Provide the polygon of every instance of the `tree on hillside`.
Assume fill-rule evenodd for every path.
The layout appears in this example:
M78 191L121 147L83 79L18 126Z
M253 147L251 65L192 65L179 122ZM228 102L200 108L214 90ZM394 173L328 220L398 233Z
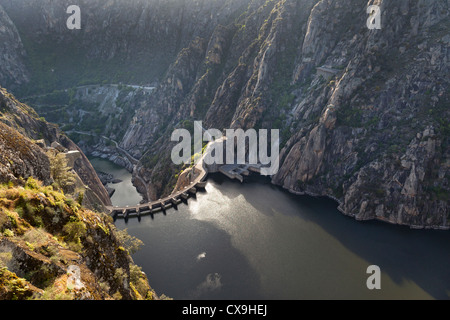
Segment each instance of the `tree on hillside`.
M74 186L76 181L75 174L70 170L72 170L67 164L66 156L62 153L55 152L50 150L47 154L49 158L50 162L51 175L57 188L62 190L66 193L70 193L74 191Z

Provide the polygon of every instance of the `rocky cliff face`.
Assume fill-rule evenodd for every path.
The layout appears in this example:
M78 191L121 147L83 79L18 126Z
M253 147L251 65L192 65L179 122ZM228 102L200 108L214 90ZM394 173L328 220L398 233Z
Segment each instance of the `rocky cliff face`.
M215 25L229 21L244 10L249 0L208 0L192 1L178 0L158 1L136 0L131 4L128 0L98 1L83 0L76 3L81 8L81 30L68 30L65 23L70 15L66 13L67 8L75 3L69 0L58 1L44 0L30 2L26 0L2 0L0 3L14 22L27 46L29 67L32 77L29 87L22 87L17 91L26 94L30 92L37 93L42 89L69 88L81 82L96 83L106 80L113 82L123 81L129 83L140 81L149 84L159 80L180 50L186 47L195 36L209 37L209 32Z
M10 156L8 152L4 156L9 157L2 164L2 168L10 168L3 178L15 176L13 181L20 178L26 179L31 176L39 179L45 183L49 181L49 167L48 160L45 154L45 146L50 146L56 142L68 150L79 151L81 156L75 162L73 168L81 180L83 184L88 186L87 191L93 193L91 198L96 198L93 208L97 206L101 207L106 205L111 205L111 201L107 192L98 177L89 161L76 144L63 134L57 126L50 124L43 119L38 117L34 110L19 101L4 89L0 87L0 121L6 125L3 130L5 131L3 148L9 148ZM18 152L16 142L25 141L36 141L40 140L41 147L33 143L26 146L22 154L13 156ZM32 162L27 162L27 159L33 159ZM15 163L9 166L8 161ZM34 155L34 157L28 156L30 154ZM24 142L19 145L26 145Z
M21 176L24 180L30 177L35 177L41 181L48 183L50 182L50 164L47 156L43 150L20 134L15 130L0 122L0 147L1 151L0 182L4 183L17 181Z
M448 120L449 110L448 82L449 61L449 45L448 2L381 1L382 14L382 30L367 30L356 2L349 6L337 1L321 1L313 8L294 76L294 83L304 84L303 79L312 75L308 71L317 61L340 70L332 80L319 85L316 75L312 82L318 89L311 91L293 109L293 121L299 121L299 129L285 146L280 173L273 178L273 182L293 191L335 196L341 201L340 210L359 219L380 219L395 223L421 227L448 228L449 188L448 180L449 146ZM338 20L328 20L330 6L335 17L342 17ZM342 19L352 20L342 28ZM308 124L312 116L319 119ZM324 30L323 20L329 21ZM322 33L333 37L319 37Z
M358 219L376 219L418 227L449 228L449 103L448 88L450 29L448 0L381 0L365 2L357 0L189 1L146 1L127 6L124 1L111 1L107 8L93 2L85 20L87 30L69 35L64 28L65 19L49 9L53 7L46 1L37 1L33 9L25 7L25 1L0 0L5 10L24 35L34 38L34 43L42 43L48 38L65 45L79 39L83 57L113 61L116 57L133 72L133 66L143 66L128 59L138 53L152 58L148 66L164 72L149 72L143 83L158 81L157 89L140 103L119 145L141 161L135 169L136 183L151 199L169 193L181 168L170 163L170 135L175 127L191 129L193 120L203 120L205 128L279 128L282 135L280 169L271 181L295 193L331 196L339 201L341 211ZM373 3L381 7L381 30L368 30L366 8ZM27 29L29 25L39 26L37 32ZM36 10L42 13L44 20L33 14Z
M19 34L15 25L11 20L0 4L0 42L3 44L0 48L0 83L4 86L12 89L16 89L19 86L29 81L29 73L24 64L24 60L26 53Z
M121 145L139 156L147 152L142 161L145 178L154 188L151 193L158 195L165 190L158 187L165 160L155 163L147 160L155 156L164 158L170 148L166 128L174 128L186 119L203 119L206 128L280 128L282 135L281 169L272 181L295 193L304 194L326 195L339 200L341 211L358 219L375 219L418 227L448 228L449 188L448 179L449 161L448 82L449 60L449 3L444 1L378 1L382 11L382 30L369 30L366 25L366 4L359 1L253 1L244 14L226 27L217 26L208 39L197 38L181 52L149 103L150 107L138 111ZM323 74L316 68L326 66L330 71Z
M0 300L37 299L153 299L158 298L148 284L147 278L140 268L133 263L129 252L136 249L140 242L125 232L116 230L110 217L105 214L88 210L85 205L98 209L106 205L101 199L103 187L88 161L73 142L63 135L57 128L38 118L32 109L20 103L4 89L0 89ZM69 162L74 171L75 188L83 190L83 196L75 196L70 193L64 194L54 189L52 183L56 178L52 167L51 152L58 154L68 149L79 152L63 154L77 154ZM43 139L37 140L31 138L37 135ZM52 148L44 147L51 141ZM105 201L110 200L106 194Z

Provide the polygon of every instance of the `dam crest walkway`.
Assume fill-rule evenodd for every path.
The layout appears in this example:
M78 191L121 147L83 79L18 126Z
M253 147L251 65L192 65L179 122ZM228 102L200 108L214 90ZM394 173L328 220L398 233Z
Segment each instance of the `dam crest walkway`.
M194 173L197 174L193 181L182 190L173 192L172 194L164 198L153 201L147 203L134 206L128 206L122 207L110 206L106 207L110 214L115 220L118 218L123 218L126 220L131 217L136 217L139 219L145 215L149 215L153 216L154 213L162 212L165 214L168 209L173 208L177 209L178 205L182 203L187 203L190 197L195 197L199 190L205 190L207 177L208 173L220 172L231 179L237 179L242 183L244 179L243 176L248 176L250 172L261 173L261 165L240 164L228 165L215 165L209 166L204 163L205 156L210 152L211 144L216 142L210 142L203 155L197 164L193 168Z

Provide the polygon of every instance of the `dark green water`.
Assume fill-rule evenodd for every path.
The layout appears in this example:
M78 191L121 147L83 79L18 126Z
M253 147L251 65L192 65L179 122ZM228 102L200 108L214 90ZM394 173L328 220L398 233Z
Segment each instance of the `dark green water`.
M421 230L412 230L379 222L358 222L339 213L333 201L289 194L260 177L252 177L243 184L228 180L218 174L209 177L205 193L198 194L196 199L190 199L188 206L180 205L177 211L172 209L165 215L158 213L153 219L149 216L142 218L141 222L135 219L115 221L118 228L127 228L129 233L141 239L146 245L132 257L148 276L150 284L159 293L177 299L450 299L450 233L445 231ZM378 265L381 269L381 290L369 290L366 285L367 277L366 270L369 265ZM116 199L119 205L126 204L128 198Z
M95 169L106 173L110 173L114 175L114 178L122 180L122 182L115 184L110 183L108 186L115 189L115 193L113 195L111 199L114 206L128 205L133 206L140 203L142 197L136 190L131 181L132 177L130 173L125 169L107 160L99 158L94 158L90 157L89 160Z

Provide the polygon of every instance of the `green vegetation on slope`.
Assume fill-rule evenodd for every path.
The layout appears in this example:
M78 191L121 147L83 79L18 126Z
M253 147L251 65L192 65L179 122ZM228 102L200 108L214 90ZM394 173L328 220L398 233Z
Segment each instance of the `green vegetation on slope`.
M4 184L0 186L0 299L155 299L154 293L148 285L147 279L139 267L135 266L129 255L129 250L135 251L142 243L125 232L116 230L110 217L82 208L79 203L59 192L54 190L52 186L44 186L33 178L29 178L24 185ZM70 272L71 268L80 271L79 278L81 282L74 286Z

